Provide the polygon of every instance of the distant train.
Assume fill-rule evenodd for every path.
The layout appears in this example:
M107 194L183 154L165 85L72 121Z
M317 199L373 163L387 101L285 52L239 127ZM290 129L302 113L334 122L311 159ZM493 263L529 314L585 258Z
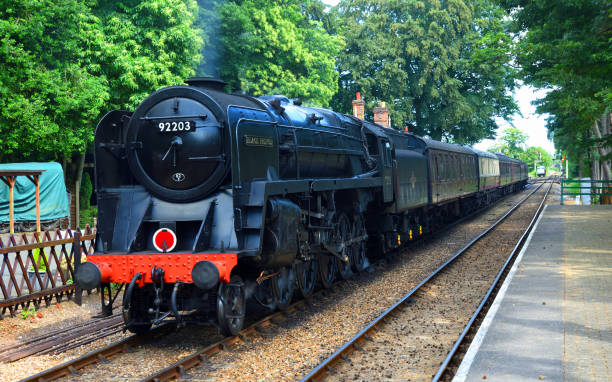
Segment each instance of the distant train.
M319 283L329 288L337 277L346 278L368 267L368 257L380 256L439 228L450 221L485 206L501 196L521 189L527 182L527 165L521 161L453 144L443 143L384 127L329 110L305 107L282 96L253 97L223 92L222 81L199 78L187 80L188 86L172 86L153 93L134 111L111 111L100 121L95 134L95 168L98 203L98 227L95 253L76 272L76 281L85 288L104 286L103 309L107 314L111 308L110 282L127 285L122 303L126 328L141 334L164 321L175 319L179 324L191 320L215 324L224 334L235 334L243 327L248 297L270 308L284 309L290 304L295 290L308 297Z
M546 176L546 167L544 166L537 166L536 170L536 174L538 177L542 177Z

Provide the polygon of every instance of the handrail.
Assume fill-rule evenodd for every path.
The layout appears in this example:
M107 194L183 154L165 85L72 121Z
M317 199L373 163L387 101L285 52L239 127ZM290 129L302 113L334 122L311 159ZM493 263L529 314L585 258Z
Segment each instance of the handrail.
M612 196L612 180L608 180L580 179L576 180L572 179L561 178L560 186L561 184L560 204L564 206L564 196L578 196L582 195L599 196ZM581 184L589 182L589 186L586 187ZM577 190L580 192L569 192L566 190ZM597 192L601 190L608 190L611 192ZM567 185L567 184L579 183L581 185ZM581 192L584 190L591 190L591 192ZM596 186L593 184L602 184L602 186Z

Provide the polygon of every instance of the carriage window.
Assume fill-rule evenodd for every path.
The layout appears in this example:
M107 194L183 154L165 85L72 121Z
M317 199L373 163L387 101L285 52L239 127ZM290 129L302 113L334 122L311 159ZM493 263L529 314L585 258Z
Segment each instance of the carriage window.
M389 142L385 142L384 145L384 149L385 161L388 166L391 166L392 164L392 148Z
M378 155L378 143L375 136L372 134L366 134L366 140L368 151L370 155Z

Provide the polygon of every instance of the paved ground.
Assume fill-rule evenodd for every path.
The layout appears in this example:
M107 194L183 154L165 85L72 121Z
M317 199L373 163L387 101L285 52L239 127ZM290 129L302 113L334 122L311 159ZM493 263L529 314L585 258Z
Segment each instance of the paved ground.
M548 205L524 253L520 263L516 264L512 280L508 280L505 296L498 296L465 358L454 380L526 381L540 380L559 381L612 381L612 206L570 206Z

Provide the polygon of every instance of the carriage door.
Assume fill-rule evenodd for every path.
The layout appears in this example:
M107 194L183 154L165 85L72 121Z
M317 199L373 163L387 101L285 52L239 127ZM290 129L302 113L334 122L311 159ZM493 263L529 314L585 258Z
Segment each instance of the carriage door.
M394 173L392 153L392 147L389 141L385 139L381 139L382 147L382 153L383 169L382 173L383 179L383 202L392 202L394 198L393 192L394 190L394 178L393 173Z

